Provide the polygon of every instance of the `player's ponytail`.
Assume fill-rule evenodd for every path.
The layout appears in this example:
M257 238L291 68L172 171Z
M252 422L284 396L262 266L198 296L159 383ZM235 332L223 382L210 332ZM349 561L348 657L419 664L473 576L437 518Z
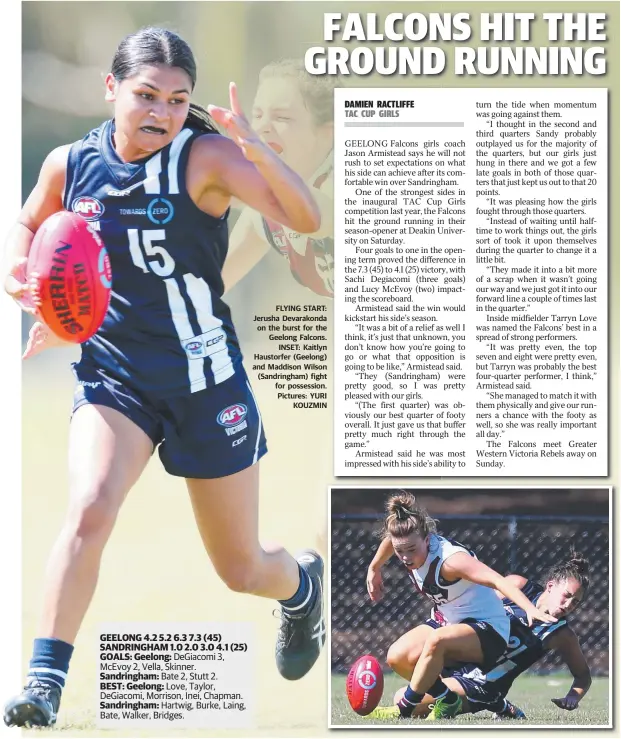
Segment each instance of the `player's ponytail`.
M547 581L558 582L572 578L578 581L584 593L588 590L589 584L589 579L590 563L586 558L572 549L570 552L569 559L565 562L555 565L548 574Z
M399 491L388 499L386 503L386 518L383 532L383 536L391 536L397 538L407 537L411 534L417 534L424 538L436 531L436 521L431 518L426 510L416 503L416 499L414 495L405 491Z
M185 122L184 127L191 128L208 133L217 133L216 127L211 117L205 108L195 103L190 103L189 111Z
M192 89L195 87L197 75L195 59L189 45L177 34L167 29L154 27L147 27L125 37L120 43L115 53L111 67L111 72L115 79L119 82L138 73L141 67L155 65L180 68L190 77ZM185 126L209 133L216 133L217 129L207 111L199 105L191 102Z
M589 578L590 564L588 560L584 557L572 550L570 554L570 558L567 564L568 569L573 573L573 577L581 583L582 588L585 594L589 586Z

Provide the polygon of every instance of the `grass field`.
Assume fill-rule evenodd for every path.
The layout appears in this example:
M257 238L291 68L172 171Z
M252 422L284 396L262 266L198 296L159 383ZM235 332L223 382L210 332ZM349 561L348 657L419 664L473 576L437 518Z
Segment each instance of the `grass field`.
M440 721L431 725L440 727L457 726L464 727L476 725L489 725L516 728L535 725L566 726L586 725L593 726L606 726L610 719L609 690L609 682L607 678L595 678L589 693L576 711L569 712L558 709L549 699L564 696L571 682L571 678L565 674L546 676L524 675L517 680L512 689L508 699L523 709L527 716L527 720L515 721L502 721L494 720L489 712L459 716L453 719ZM402 726L424 727L419 718L406 722L402 720L379 720L371 721L355 714L350 707L345 692L345 675L333 675L331 688L332 694L332 711L331 722L333 726L349 725ZM385 676L385 684L382 705L388 705L395 691L404 684L403 679L391 673ZM424 724L425 728L429 728L430 724Z

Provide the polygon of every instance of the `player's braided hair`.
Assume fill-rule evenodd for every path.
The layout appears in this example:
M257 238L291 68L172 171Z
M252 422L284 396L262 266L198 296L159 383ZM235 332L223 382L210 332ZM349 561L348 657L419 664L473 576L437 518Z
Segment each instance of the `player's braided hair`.
M547 575L546 582L560 582L572 578L578 581L585 595L589 586L589 561L584 557L572 549L570 553L568 561L556 564L550 570Z
M189 45L177 34L167 29L155 27L145 27L125 37L120 43L115 53L111 67L111 73L119 82L138 73L140 67L152 65L164 65L168 67L178 67L187 73L194 89L197 75L196 63ZM206 109L196 103L191 103L184 127L191 127L209 133L218 132Z
M281 59L264 66L259 74L259 83L267 79L277 77L289 77L295 80L305 104L312 116L315 124L319 126L325 123L331 123L334 119L334 109L333 100L335 88L344 86L339 80L330 75L320 76L312 75L307 72L303 60L299 59Z
M418 534L425 539L429 534L436 532L436 521L430 517L427 511L416 503L415 495L406 491L400 491L387 499L386 510L387 514L384 525L383 536L391 536L397 538L403 538L413 534Z

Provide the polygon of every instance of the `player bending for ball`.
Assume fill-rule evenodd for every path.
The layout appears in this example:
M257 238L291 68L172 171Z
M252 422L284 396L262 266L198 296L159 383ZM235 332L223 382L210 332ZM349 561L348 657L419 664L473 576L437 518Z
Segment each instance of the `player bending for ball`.
M537 608L559 620L555 624L539 623L529 625L525 610L509 599L504 599L503 604L511 621L511 633L506 651L491 670L485 673L475 664L464 665L458 669L445 671L443 681L447 687L462 697L462 713L475 713L485 710L491 711L503 718L525 718L525 713L505 699L515 679L543 657L546 652L556 651L574 678L566 696L551 701L561 709L573 711L590 688L591 680L590 671L577 636L568 623L568 616L584 601L589 585L589 562L573 552L568 562L555 565L547 575L545 586L517 575L507 576ZM425 715L429 709L422 704L416 715Z
M536 620L546 623L555 623L557 618L538 609L511 580L502 576L479 561L471 550L436 533L435 523L424 509L417 505L413 494L402 492L389 498L383 539L368 569L367 586L371 600L378 600L382 594L381 568L394 553L404 565L415 587L434 602L436 611L446 625L437 629L427 624L421 625L405 634L390 647L387 658L388 664L399 674L411 680L403 696L396 706L376 708L367 718L410 717L428 693L435 701L427 720L452 717L461 711L462 698L438 677L447 664L458 662L473 663L486 671L493 666L506 649L510 634L509 618L494 590L498 591L521 607L529 624Z
M218 574L232 590L279 600L282 618L275 651L278 669L286 679L300 679L314 664L325 639L322 594L323 560L310 550L296 560L281 547L262 548L258 536L258 460L267 452L261 417L242 364L242 357L228 307L222 300L222 270L228 243L227 215L232 197L296 232L315 233L320 227L320 213L308 187L252 129L239 106L235 85L230 89L231 109L211 107L210 113L231 137L218 135L206 110L189 102L196 78L195 60L187 43L168 30L147 27L122 40L106 80L106 99L114 104L114 116L77 143L56 149L47 157L37 183L9 237L7 291L31 312L38 295L36 283L25 279L25 264L35 232L48 216L63 209L72 210L85 200L97 207L90 210L110 256L114 284L108 313L99 332L83 345L81 361L75 366L77 386L70 436L70 494L68 512L50 558L44 592L43 614L24 691L5 705L6 724L48 726L55 722L75 638L95 590L101 557L125 497L143 471L156 445L167 472L185 478L202 541ZM32 330L27 356L57 343L40 322ZM229 418L239 418L236 435Z

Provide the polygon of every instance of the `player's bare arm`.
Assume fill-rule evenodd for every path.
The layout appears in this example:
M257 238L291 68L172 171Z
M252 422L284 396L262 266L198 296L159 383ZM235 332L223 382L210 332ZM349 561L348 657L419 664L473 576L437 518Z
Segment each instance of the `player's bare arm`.
M454 581L460 578L464 578L472 582L492 588L500 592L526 611L530 626L535 619L547 623L555 623L558 619L545 613L536 607L522 592L515 584L478 560L465 553L459 552L446 559L441 568L441 576L449 581Z
M320 212L321 220L321 224L318 230L310 235L317 239L334 237L334 203L333 184L331 178L319 189L313 189L312 193Z
M202 137L193 147L189 175L191 179L191 188L195 187L194 175L198 171L202 186L200 198L197 202L200 208L213 215L221 215L228 206L232 197L236 197L250 207L300 233L313 233L320 228L320 212L310 191L301 178L288 167L273 150L263 143L250 126L239 104L235 84L230 85L231 110L210 105L209 110L215 121L223 126L231 138L214 135Z
M252 162L246 159L237 144L223 136L209 135L201 138L194 144L188 175L192 177L196 167L201 173L201 194L196 202L200 209L217 217L225 212L232 197L236 197L252 208L266 216L300 233L315 232L320 225L320 215L310 192L301 179L280 160L276 154L258 140L257 147L264 149L265 160Z
M262 227L256 223L256 212L249 208L245 208L239 217L232 230L229 239L229 247L226 260L223 268L222 275L225 286L225 292L229 290L246 276L268 252L270 248L269 241L261 235L257 229ZM332 186L325 185L321 190L313 188L311 191L321 214L321 225L318 231L308 235L312 238L320 239L326 237L332 238L334 233L334 206L332 190Z
M381 567L394 555L394 549L390 537L385 537L380 544L376 553L368 568L366 581L367 589L370 598L374 603L382 599L384 590L381 572Z
M62 198L66 174L66 168L69 146L62 146L52 151L44 161L37 183L28 198L21 211L17 221L9 233L6 241L4 258L3 275L5 290L27 313L35 314L35 309L30 298L30 285L26 277L26 268L27 258L36 230L47 217L63 209Z
M46 158L42 166L38 180L23 207L16 223L11 230L7 238L5 254L5 289L18 303L23 310L32 315L37 315L38 287L36 275L31 275L29 279L26 274L27 258L37 229L49 216L63 209L62 194L65 186L67 162L70 146L66 145L54 149ZM29 358L48 348L70 345L53 334L43 322L37 321L31 327L27 344L22 358Z
M513 574L506 575L504 579L511 583L521 590L522 590L529 580L521 576ZM500 590L496 590L496 595L500 598L504 600L505 596Z
M548 649L556 651L561 657L570 671L574 679L568 692L563 698L551 699L553 703L562 709L570 711L576 709L579 703L588 691L592 683L590 669L581 648L577 636L570 627L565 627L557 633L552 635L548 643Z

